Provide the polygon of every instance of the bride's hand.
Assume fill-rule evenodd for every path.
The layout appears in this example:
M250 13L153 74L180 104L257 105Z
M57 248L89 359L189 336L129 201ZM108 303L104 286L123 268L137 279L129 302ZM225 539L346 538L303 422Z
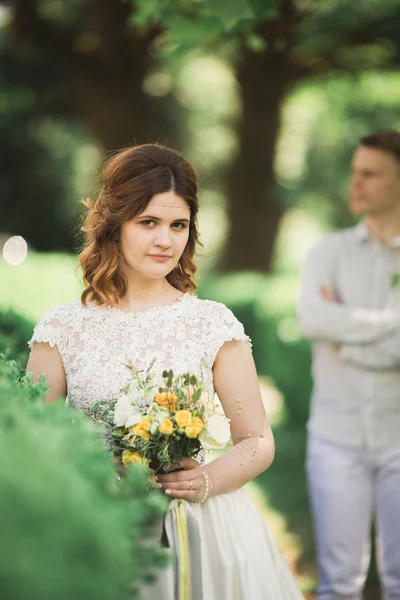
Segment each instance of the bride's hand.
M200 464L197 460L190 458L185 458L178 462L180 463L173 464L171 463L168 467L167 471L170 473L175 471L186 470L190 470L196 468L200 466Z
M158 473L156 477L158 488L172 498L182 499L193 502L201 501L204 498L207 487L207 480L208 472L205 476L206 470L197 463L194 459L184 458L177 466L179 470L173 470L166 474L162 474Z

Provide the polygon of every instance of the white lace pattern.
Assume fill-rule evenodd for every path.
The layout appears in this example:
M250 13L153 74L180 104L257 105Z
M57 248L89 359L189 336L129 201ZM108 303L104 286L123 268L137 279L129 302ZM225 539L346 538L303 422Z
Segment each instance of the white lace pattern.
M176 375L187 371L202 372L208 393L214 394L212 367L219 349L226 342L234 339L250 341L244 332L243 326L226 306L217 302L201 299L186 293L176 303L166 306L158 306L133 314L113 307L101 308L92 303L85 307L78 301L52 308L43 317L35 329L29 345L35 342L45 342L57 347L62 359L67 381L68 398L72 405L83 410L98 400L118 397L129 380L129 372L125 364L131 363L138 369L146 370L155 358L154 369L160 378L163 370L172 368Z

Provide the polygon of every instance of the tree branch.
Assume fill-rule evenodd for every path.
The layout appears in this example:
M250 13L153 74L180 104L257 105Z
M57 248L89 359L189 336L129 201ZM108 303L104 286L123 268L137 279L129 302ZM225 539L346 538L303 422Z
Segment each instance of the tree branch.
M274 20L266 20L259 23L253 31L265 40L265 49L263 53L265 61L275 62L285 69L292 82L300 80L313 75L325 75L337 69L348 71L358 69L345 64L338 51L360 47L366 44L373 44L382 34L382 28L387 22L388 17L381 17L374 22L367 24L360 24L348 31L335 31L331 28L325 32L316 24L313 30L304 35L304 40L299 35L299 29L314 17L318 4L305 3L301 6L294 0L280 0L279 5L279 17ZM311 43L317 34L323 35L324 44L319 46ZM242 58L250 52L243 42L242 47ZM399 63L399 52L391 63L396 67Z
M343 60L339 56L338 49L347 50L362 47L363 45L374 44L381 34L381 28L385 24L385 20L381 19L363 27L361 26L345 32L337 32L336 36L331 34L331 43L325 48L320 48L317 53L314 49L308 48L306 42L303 47L301 42L292 49L292 59L303 73L299 77L306 77L312 75L325 75L337 69L350 72L360 70L357 68L352 68L343 64ZM398 66L399 62L399 53L397 52L392 66ZM365 70L365 64L361 68Z
M280 12L278 20L267 20L258 24L255 29L255 33L261 36L266 42L270 50L273 49L276 44L279 46L287 45L291 40L296 28L303 18L304 18L305 14L299 11L292 0L282 0L280 3Z

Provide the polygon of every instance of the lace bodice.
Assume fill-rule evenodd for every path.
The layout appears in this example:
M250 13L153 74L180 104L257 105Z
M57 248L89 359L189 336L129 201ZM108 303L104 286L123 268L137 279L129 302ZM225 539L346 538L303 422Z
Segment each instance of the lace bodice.
M52 308L43 317L35 329L29 345L35 342L46 342L58 348L65 370L69 402L77 408L84 409L98 400L118 397L130 378L127 362L131 363L138 369L147 369L155 358L154 370L160 377L163 370L172 368L176 375L186 371L202 373L207 391L213 395L214 391L212 369L218 351L225 342L235 339L249 341L241 324L227 307L214 301L203 300L186 293L176 303L166 306L157 306L134 314L112 307L102 308L92 303L85 307L78 301Z

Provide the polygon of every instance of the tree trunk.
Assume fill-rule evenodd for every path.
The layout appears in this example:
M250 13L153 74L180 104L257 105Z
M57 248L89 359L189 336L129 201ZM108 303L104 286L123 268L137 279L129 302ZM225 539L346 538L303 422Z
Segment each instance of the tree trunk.
M178 144L175 134L176 130L169 126L168 120L159 108L160 100L147 96L143 90L143 83L148 67L145 44L138 44L135 49L135 57L130 57L130 63L125 65L119 64L119 69L102 65L98 72L82 69L77 81L77 88L80 98L77 108L84 124L88 131L106 152L115 150L130 144L161 142L167 138L173 143ZM163 98L164 102L169 99Z
M283 208L279 203L274 172L274 161L275 149L280 127L280 112L282 102L293 80L293 74L284 53L269 51L262 53L256 53L244 50L242 60L237 70L237 79L240 87L242 100L242 112L237 128L239 143L238 153L227 176L227 192L229 200L229 210L230 232L220 266L225 271L254 270L267 273L271 268L274 245Z
M157 25L145 30L130 24L132 5L124 0L94 0L81 8L81 19L66 27L58 21L45 20L41 17L36 1L15 0L15 11L11 29L15 38L30 42L32 46L49 56L49 63L55 62L60 65L68 80L70 101L71 106L65 106L63 102L55 102L47 109L51 112L69 117L74 116L81 120L89 133L106 152L129 144L162 141L178 144L176 118L171 119L169 115L178 113L178 105L172 97L154 98L147 96L143 89L143 82L151 66L151 44L162 31ZM34 88L37 93L41 93L38 83ZM45 90L45 95L50 96L48 89L51 85Z

